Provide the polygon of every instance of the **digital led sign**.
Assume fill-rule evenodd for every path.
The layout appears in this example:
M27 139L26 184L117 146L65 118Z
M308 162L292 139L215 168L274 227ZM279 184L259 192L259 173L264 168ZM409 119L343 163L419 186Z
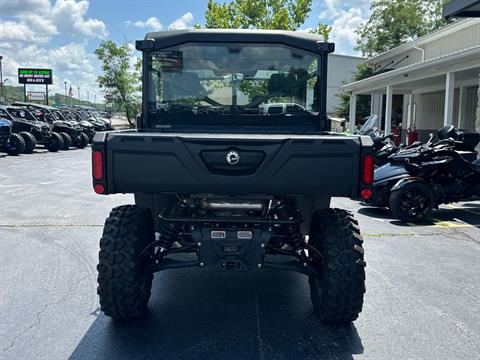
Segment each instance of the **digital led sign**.
M53 75L51 69L38 69L22 68L18 68L18 82L21 84L30 84L51 85L53 82Z

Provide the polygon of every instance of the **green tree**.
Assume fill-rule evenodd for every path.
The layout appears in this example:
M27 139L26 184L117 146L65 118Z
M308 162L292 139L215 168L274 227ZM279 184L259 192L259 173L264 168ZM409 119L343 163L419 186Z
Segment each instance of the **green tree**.
M103 75L98 77L98 81L99 87L103 89L106 98L109 98L114 103L120 104L127 118L129 125L133 128L135 116L139 113L140 107L140 92L141 86L140 81L141 77L140 72L141 63L137 62L133 70L131 66L131 51L127 45L121 45L119 46L112 41L103 41L95 51L96 55L102 64Z
M209 0L205 14L205 28L261 29L276 30L288 30L292 31L296 30L303 25L311 10L312 0L236 0L226 3L218 3L214 0ZM252 99L257 96L263 96L267 94L267 82L263 81L248 81L240 83L240 90ZM327 41L332 28L330 26L320 23L316 29L309 31L312 33L317 33L324 36ZM194 27L198 28L201 26L197 25Z
M262 29L295 30L302 26L311 10L312 0L236 0L226 3L218 3L214 0L209 0L205 14L206 28L240 28L247 29L251 28Z
M361 24L356 31L359 36L356 49L362 52L364 56L371 57L401 45L433 31L446 24L442 17L442 7L445 1L443 0L374 0L371 6L371 14L369 20L365 23Z
M427 34L443 26L447 23L442 17L442 6L446 0L374 0L371 6L371 14L369 20L358 27L356 32L359 36L356 47L365 57L372 57L389 50ZM368 116L370 112L370 96L360 94L357 98L357 117L362 118ZM341 93L336 95L340 100L340 104L336 111L338 116L347 117L349 112L350 96ZM353 81L358 81L374 75L373 68L367 64L360 64L353 77Z
M318 27L316 29L310 30L310 33L315 33L319 34L323 36L325 41L329 41L330 34L332 30L332 26L323 23L319 23Z
M370 95L357 95L357 101L356 112L357 118L361 119L370 115L371 98ZM335 108L337 116L344 118L347 118L349 115L350 101L350 96L341 92L335 95L339 100L339 106ZM357 65L357 69L352 78L352 81L358 81L364 79L373 75L374 71L372 67L365 63L360 63L362 64Z

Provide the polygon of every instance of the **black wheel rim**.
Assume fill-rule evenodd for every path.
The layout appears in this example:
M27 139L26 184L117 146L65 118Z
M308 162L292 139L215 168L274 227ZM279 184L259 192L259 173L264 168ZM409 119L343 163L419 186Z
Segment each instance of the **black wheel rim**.
M423 190L418 187L413 187L413 188L406 190L400 200L400 210L410 218L420 218L428 211L429 205L429 197L426 191Z

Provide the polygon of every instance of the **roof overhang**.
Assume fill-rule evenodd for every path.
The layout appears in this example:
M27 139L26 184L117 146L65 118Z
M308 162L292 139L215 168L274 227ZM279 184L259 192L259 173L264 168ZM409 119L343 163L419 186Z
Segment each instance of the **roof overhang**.
M447 19L454 17L480 17L480 0L451 0L443 6L443 17Z
M480 67L479 61L480 53L480 45L467 49L407 66L351 83L345 85L341 88L345 93L366 94L374 93L380 89L384 89L388 86L393 86L398 85L415 80L425 79L443 74L452 71L460 71L468 69Z
M402 54L405 54L409 51L419 46L422 46L444 37L470 27L478 25L480 23L480 19L462 19L452 23L433 32L425 35L417 39L404 44L380 54L375 56L368 60L369 62L376 63L381 62Z

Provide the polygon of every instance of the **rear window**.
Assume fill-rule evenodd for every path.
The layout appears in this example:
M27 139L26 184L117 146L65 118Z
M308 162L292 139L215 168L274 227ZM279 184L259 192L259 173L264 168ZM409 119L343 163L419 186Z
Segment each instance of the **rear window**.
M317 88L319 84L318 55L300 49L278 44L257 44L187 43L149 53L149 66L146 73L148 84L147 117L150 128L192 124L276 125L288 125L295 124L316 125L318 113ZM284 116L268 117L275 114Z

